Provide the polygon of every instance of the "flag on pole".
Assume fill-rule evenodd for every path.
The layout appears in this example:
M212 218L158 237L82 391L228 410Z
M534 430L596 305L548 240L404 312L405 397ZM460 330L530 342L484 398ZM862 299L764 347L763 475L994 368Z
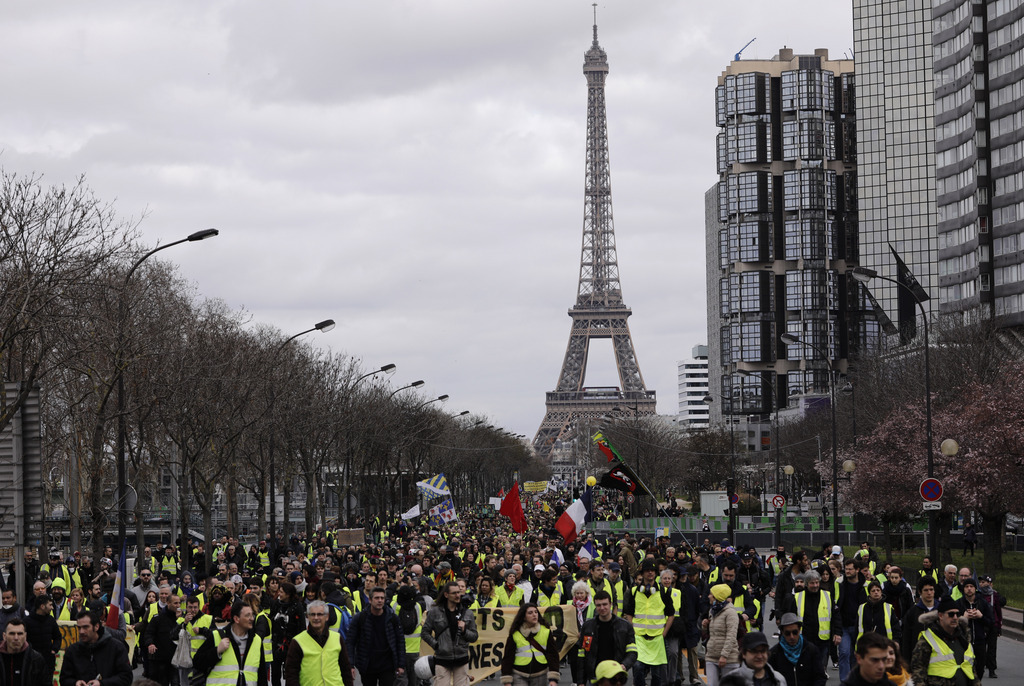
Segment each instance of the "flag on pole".
M434 496L450 495L450 490L448 486L447 480L445 475L443 473L416 483L419 492L429 497Z
M631 468L624 464L619 464L613 468L600 479L599 484L603 487L623 491L629 493L635 493L639 488L639 482L635 474Z
M457 516L452 498L447 498L429 509L429 517L428 522L431 527L439 527L457 520Z
M409 510L401 515L402 520L410 520L420 516L421 513L419 504L415 505Z
M576 500L565 510L556 523L555 527L564 538L566 545L575 540L579 533L584 527L588 517L591 490L587 489L581 498Z
M518 483L514 483L503 500L499 510L499 514L510 518L512 528L517 533L525 533L528 528L528 523L525 516L520 499Z
M898 329L884 310L873 296L870 291L865 285L861 284L864 291L879 324L886 335L894 335L898 333Z
M106 622L106 626L115 629L119 628L119 618L124 606L125 594L124 596L127 577L126 572L126 542L123 541L119 562L114 585L111 595Z
M602 453L606 455L608 463L614 460L622 461L621 456L615 448L605 439L601 433L598 433L593 436L593 439Z
M930 297L901 258L892 245L888 245L897 263L897 280L910 290L917 302L922 303L930 299Z

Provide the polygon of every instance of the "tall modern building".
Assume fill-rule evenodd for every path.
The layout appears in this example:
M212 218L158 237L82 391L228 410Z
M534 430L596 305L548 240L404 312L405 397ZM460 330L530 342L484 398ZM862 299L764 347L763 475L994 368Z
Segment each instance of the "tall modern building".
M932 12L933 0L853 0L854 47L857 78L857 129L858 219L860 264L891 278L896 278L896 266L890 247L896 250L932 299L924 303L926 310L936 310L938 299L938 263L936 257L935 139L932 67ZM906 290L877 278L869 284L872 293L908 339L915 335L917 312L914 301Z
M678 405L678 428L685 430L689 429L706 428L709 423L709 406L704 400L709 391L708 378L708 345L695 345L691 352L691 358L677 362Z
M998 316L1004 325L1024 325L1024 4L1017 0L990 0L984 3L968 0L948 0L934 3L932 14L935 116L937 235L940 312Z
M773 60L734 60L719 78L716 92L718 185L705 196L708 244L709 340L709 372L714 419L724 416L725 421L764 417L802 394L828 392L830 369L845 371L847 358L877 341L877 323L866 305L862 288L845 272L859 263L854 65L851 60L830 60L826 49L802 56L784 48ZM803 342L786 346L779 337L788 332Z

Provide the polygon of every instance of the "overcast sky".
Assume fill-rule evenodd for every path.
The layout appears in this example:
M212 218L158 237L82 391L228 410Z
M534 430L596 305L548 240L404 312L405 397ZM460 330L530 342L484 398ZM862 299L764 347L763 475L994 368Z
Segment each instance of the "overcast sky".
M423 378L425 398L450 393L447 411L470 410L531 439L544 414L544 393L554 388L566 346L578 279L582 229L586 100L582 58L591 41L592 4L583 0L310 1L56 2L5 2L0 25L0 68L5 96L0 113L0 163L9 171L41 173L49 183L69 182L80 174L124 216L146 215L140 227L146 243L169 242L201 228L218 227L220 238L164 252L204 296L220 298L290 335L330 316L339 326L316 341L362 359L367 368L396 362L395 387ZM806 53L825 46L835 58L853 50L850 2L834 0L785 1L612 0L598 5L599 41L610 57L607 98L614 213L621 281L638 359L648 387L657 390L659 413L676 413L676 363L706 339L703 221L703 194L715 180L713 95L717 76L748 40L744 58L770 58L784 45ZM618 385L609 341L592 345L587 386Z

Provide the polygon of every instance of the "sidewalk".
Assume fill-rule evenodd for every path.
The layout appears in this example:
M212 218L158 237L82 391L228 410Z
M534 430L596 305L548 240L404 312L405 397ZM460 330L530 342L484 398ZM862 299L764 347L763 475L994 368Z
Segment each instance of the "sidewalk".
M1024 642L1024 610L1017 608L1013 608L1009 606L1003 607L1003 621L1002 636Z

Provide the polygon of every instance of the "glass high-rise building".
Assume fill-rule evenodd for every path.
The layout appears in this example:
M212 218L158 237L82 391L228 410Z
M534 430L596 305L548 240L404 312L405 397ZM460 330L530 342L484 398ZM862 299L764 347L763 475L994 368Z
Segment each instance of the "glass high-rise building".
M709 322L709 369L711 393L720 404L712 408L713 418L768 414L785 405L791 396L828 391L830 370L844 371L847 358L878 340L877 325L858 284L845 272L859 263L858 226L857 125L853 60L830 60L826 49L804 56L785 48L772 60L734 60L719 78L716 93L718 188L705 199L717 201L717 207L705 207L718 215L705 217L708 242ZM786 346L779 337L787 332L805 343Z
M1018 0L948 0L935 3L932 9L937 236L940 312L995 315L1006 325L1024 324L1024 4Z
M890 248L895 249L932 299L924 303L926 311L934 311L938 300L938 265L936 257L935 137L932 68L932 0L853 0L854 47L857 78L857 148L860 264L896 279L896 264ZM910 294L896 285L875 278L869 285L872 293L908 339L916 334L917 309Z

